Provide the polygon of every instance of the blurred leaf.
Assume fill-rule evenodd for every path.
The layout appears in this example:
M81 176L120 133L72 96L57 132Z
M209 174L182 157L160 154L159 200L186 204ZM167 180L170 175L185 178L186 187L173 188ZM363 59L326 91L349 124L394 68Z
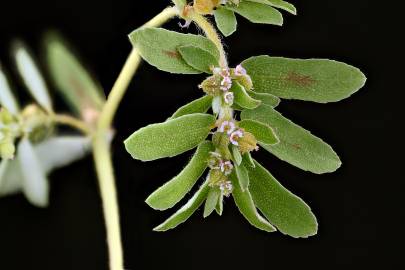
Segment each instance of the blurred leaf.
M225 37L229 36L235 32L237 27L237 22L236 17L233 11L227 9L222 7L218 7L214 12L215 21L218 28Z
M191 149L195 147L207 137L215 122L215 117L211 115L196 113L182 116L162 123L154 124L148 126L140 129L127 138L124 143L127 150L132 156L135 159L146 161L175 156Z
M231 177L232 183L234 187L232 193L235 203L242 214L251 225L259 229L263 230L267 232L273 232L277 230L266 220L259 214L253 201L249 190L243 191L242 190L234 174L232 174Z
M233 11L244 17L250 21L254 23L271 24L281 26L283 23L283 18L281 13L274 8L268 5L264 4L246 1L242 1L237 7L230 5L224 7L227 9Z
M208 39L202 36L189 34L183 34L159 28L142 28L132 32L129 37L133 45L139 52L142 57L150 64L161 70L173 73L194 74L202 73L201 71L192 67L186 63L178 51L181 46L193 46L205 50L216 58L218 63L219 56L219 52L215 45Z
M219 188L217 187L211 187L208 193L207 198L205 202L204 212L203 215L204 218L208 217L215 209L218 203L218 201L221 195L221 192Z
M234 102L238 105L243 108L249 109L253 109L257 107L261 104L261 101L259 100L254 99L251 97L249 95L246 91L244 87L239 84L239 83L234 81L230 90L234 93Z
M271 223L276 226L278 230L285 234L289 235L296 238L303 237L308 237L316 234L318 225L316 219L307 204L282 186L266 169L256 162L256 167L253 169L249 167L250 185L250 190L254 203Z
M207 161L209 157L209 152L214 150L211 142L205 141L199 145L196 152L191 160L183 170L175 177L166 183L155 191L146 199L146 203L150 206L155 209L161 210L165 210L172 207L177 203L190 191L197 181L203 174L207 167Z
M28 139L24 138L19 142L17 153L17 157L20 163L22 175L23 176L22 181L23 186L22 187L24 193L30 203L38 207L44 207L48 206L49 197L49 184L47 179L46 174L34 149Z
M19 113L20 109L12 90L8 80L4 71L3 70L1 64L0 66L0 105L7 109L11 114L16 115Z
M91 118L92 114L100 111L105 102L105 96L101 85L96 81L93 78L70 49L66 42L56 34L53 33L48 35L45 40L46 56L49 72L56 86L56 88L64 98L74 112L80 115L84 118Z
M197 70L207 73L212 73L212 68L218 66L218 59L213 55L209 52L205 50L195 46L179 46L178 51L185 62L192 67Z
M245 166L242 164L239 165L235 164L235 171L238 181L240 187L243 192L244 192L248 189L249 185L249 177L248 172Z
M278 106L280 102L280 100L278 97L271 94L265 93L258 93L250 90L246 90L247 94L253 98L257 100L260 100L262 103L263 104L271 106L274 108Z
M210 188L208 185L208 181L206 181L193 196L189 201L174 214L165 221L165 222L154 228L154 231L166 231L174 228L180 224L184 222L200 207L207 197Z
M273 145L279 143L279 140L277 136L274 132L272 128L266 124L254 120L248 119L246 119L239 122L239 126L249 132L253 134L257 140L261 143L269 145Z
M212 96L206 95L193 101L179 108L169 119L177 118L181 116L196 113L206 113L209 109L211 107L212 101Z
M223 210L223 199L224 195L223 197L222 191L220 195L218 198L217 205L216 203L215 209L216 213L220 216L222 216Z
M27 88L38 104L48 111L52 111L52 102L45 82L43 77L40 72L38 67L33 58L24 44L20 42L15 42L13 49L13 54L15 58L17 68L23 81Z
M288 120L270 106L263 105L254 110L246 110L241 113L241 119L252 119L272 126L281 142L275 145L269 145L261 144L262 147L281 159L304 170L319 174L334 171L340 167L341 163L340 159L330 146L319 138L313 135L308 131Z
M318 102L322 103L338 101L348 97L364 86L366 79L364 75L359 69L343 63L335 61L323 59L310 59L306 60L264 56L257 56L246 60L241 63L251 77L256 92L263 92L272 94L285 99L295 99Z

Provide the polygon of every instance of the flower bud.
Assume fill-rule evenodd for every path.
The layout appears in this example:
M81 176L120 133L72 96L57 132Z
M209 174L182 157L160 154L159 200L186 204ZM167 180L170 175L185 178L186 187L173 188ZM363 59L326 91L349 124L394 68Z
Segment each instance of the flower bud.
M253 134L250 133L245 131L243 137L238 140L238 146L240 151L242 155L248 152L250 152L258 149L257 142L257 141Z
M29 133L29 137L31 141L36 142L41 141L50 135L53 130L53 124L50 118L45 111L36 105L29 105L24 109L22 113L24 128L25 132Z
M220 170L214 169L212 171L211 169L208 175L208 177L209 185L212 187L218 185L223 182L228 181L228 179Z
M213 96L217 96L221 94L221 88L220 90L222 80L220 76L214 75L213 75L204 80L199 86L206 94Z

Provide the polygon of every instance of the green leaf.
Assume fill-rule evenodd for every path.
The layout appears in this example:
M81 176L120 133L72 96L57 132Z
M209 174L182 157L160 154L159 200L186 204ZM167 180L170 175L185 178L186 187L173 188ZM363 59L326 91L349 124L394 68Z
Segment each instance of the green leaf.
M274 108L278 106L280 102L280 98L277 97L277 96L267 93L258 93L250 90L246 90L247 93L253 98L257 100L260 100L262 103L263 104L271 106Z
M338 156L331 147L319 138L313 135L308 131L288 120L270 106L263 105L254 110L246 110L241 113L241 119L252 119L272 126L281 142L275 145L269 145L261 144L262 147L281 159L295 166L304 170L319 174L334 171L340 167L341 162Z
M6 75L2 68L1 64L0 67L0 105L7 109L11 114L16 115L19 113L20 109L19 105L15 98L12 90Z
M242 161L245 166L253 168L255 167L255 164L251 155L250 152L245 153L242 157L243 159Z
M25 85L38 104L48 111L52 111L52 102L44 79L40 72L38 67L28 50L22 42L16 42L14 45L13 52L15 59L17 68L20 75Z
M236 104L243 108L249 109L253 109L257 107L261 104L261 101L259 100L254 99L248 95L244 87L239 84L239 83L234 81L230 90L234 93L234 100Z
M177 118L181 116L196 113L205 113L211 108L212 100L212 96L206 95L193 101L179 108L169 119L172 119Z
M44 207L48 206L49 188L49 184L44 170L33 147L27 138L23 138L19 143L17 153L17 157L20 163L22 170L22 188L25 195L29 202L34 205L38 207Z
M246 168L243 164L239 165L235 164L235 170L239 185L243 192L244 192L248 189L249 185L249 177L248 172Z
M53 33L47 36L45 40L46 60L51 77L56 86L56 90L61 94L74 112L80 115L84 118L88 118L94 112L100 111L105 102L105 96L101 86L80 62L78 58L69 47L67 43L60 37Z
M220 216L222 216L223 210L223 197L224 197L221 191L221 194L218 199L218 201L215 208L216 213Z
M206 181L188 202L175 213L164 222L152 230L157 231L166 231L174 228L180 224L184 222L199 208L207 197L208 192L210 188L208 185L208 181Z
M264 144L273 145L279 143L279 140L277 136L269 125L254 120L248 119L246 119L239 122L239 126L249 132L252 133L259 142Z
M182 199L191 189L204 172L207 167L207 161L209 157L209 152L214 150L211 142L205 141L199 145L193 157L186 167L175 177L166 183L155 191L146 199L146 203L150 206L155 209L161 210L165 210L172 207Z
M208 39L202 36L189 34L183 34L159 28L142 28L132 32L129 37L133 45L147 62L161 70L173 73L194 74L202 73L201 71L194 68L185 62L178 50L181 46L193 46L203 50L213 55L218 63L219 57L219 52L215 45Z
M292 5L292 4L282 0L266 0L270 3L269 4L277 8L282 9L294 15L298 14L297 13L297 11L294 5Z
M250 191L254 202L257 207L272 224L276 226L278 230L285 234L289 235L296 238L303 237L308 237L316 234L318 225L315 217L308 205L298 197L293 194L281 185L266 169L256 162L256 168L248 168L250 179Z
M232 152L233 160L237 165L240 165L242 161L242 157L238 147L236 145L232 145L231 150L232 148Z
M236 17L233 11L227 9L222 7L218 7L214 12L215 21L218 28L225 37L229 36L235 32L237 27L237 22Z
M318 102L322 103L338 101L348 97L364 86L366 79L364 75L359 69L343 63L335 61L323 59L310 59L306 60L264 56L257 56L246 60L241 63L251 77L256 92L263 92L272 94L285 99L295 99Z
M232 183L234 187L232 193L235 203L242 214L248 221L252 225L257 228L263 230L267 232L273 232L277 230L266 220L259 214L253 201L249 190L243 191L242 190L234 174L232 174L231 177Z
M138 159L144 161L148 161L166 157L170 157L178 155L195 147L207 137L215 122L215 117L211 115L197 113L182 116L162 123L149 125L136 131L128 138L124 142L127 151L131 154L134 159Z
M218 59L213 55L209 52L205 50L195 46L182 46L178 48L178 50L181 56L186 63L195 69L206 73L212 73L212 68L216 66L218 66Z
M217 187L213 187L209 190L205 204L203 216L204 216L204 218L208 217L215 209L218 203L218 201L221 196L221 192L219 188Z
M270 24L282 26L283 22L283 18L281 13L274 8L268 5L264 4L251 2L247 1L242 1L237 7L229 5L224 7L235 12L244 17L250 21L254 23Z

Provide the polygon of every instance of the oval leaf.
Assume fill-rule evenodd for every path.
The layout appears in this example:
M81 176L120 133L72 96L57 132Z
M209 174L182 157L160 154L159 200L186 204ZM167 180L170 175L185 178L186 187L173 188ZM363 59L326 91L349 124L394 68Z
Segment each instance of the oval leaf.
M169 181L159 188L154 192L146 199L146 203L153 208L159 210L165 210L172 207L182 199L191 189L204 172L207 167L207 161L209 157L209 152L214 150L211 142L205 141L199 145L193 157L186 167L175 177Z
M205 202L205 204L203 216L205 218L209 216L215 209L221 196L221 192L219 188L217 187L211 187L208 193L207 198Z
M273 145L279 143L279 140L277 136L274 132L272 128L266 124L253 120L249 119L246 119L239 122L239 126L249 132L252 133L259 142L264 144Z
M259 214L253 201L249 189L243 192L234 174L232 173L231 178L234 188L232 192L232 195L237 206L239 210L242 214L248 221L252 225L257 228L263 230L267 232L273 232L277 230L264 218Z
M270 24L282 26L283 22L283 18L281 13L274 8L268 5L264 4L246 1L242 1L238 6L234 6L230 5L225 6L226 9L233 11L244 17L250 21L254 23Z
M364 75L359 69L343 63L335 61L323 59L310 59L306 60L264 56L257 56L246 60L241 63L251 76L253 83L256 92L263 92L272 94L285 99L296 99L323 103L339 101L350 96L364 86L366 79Z
M203 49L199 48L195 46L180 46L178 49L179 53L186 63L197 70L207 73L212 73L212 68L216 66L218 66L218 59L213 55L209 52Z
M292 4L282 0L267 0L269 4L277 8L282 9L294 15L298 14L297 13L297 11L294 5L292 5Z
M194 68L186 63L178 51L178 48L185 46L193 46L202 49L206 51L215 57L218 64L219 56L219 52L215 45L208 39L202 36L189 34L183 34L159 28L142 28L132 32L129 37L133 45L139 52L142 57L150 64L161 70L173 73L194 74L202 73L201 71Z
M308 205L298 197L293 194L282 186L267 170L255 161L256 165L255 168L248 168L250 179L250 191L254 202L257 207L272 224L276 226L278 230L285 234L289 235L296 238L303 237L308 237L316 234L318 225L315 217Z
M169 119L177 118L181 116L196 113L205 113L211 108L212 100L212 96L206 95L193 101L179 108Z
M261 101L259 100L254 99L251 97L249 95L246 91L244 87L242 86L237 82L233 82L232 86L230 90L234 93L234 102L238 105L243 108L249 109L253 109L257 107L261 104Z
M236 176L238 180L239 185L243 192L247 190L249 185L249 177L248 172L246 168L243 164L237 165L235 163L235 168Z
M313 135L308 131L288 120L270 106L263 105L254 110L246 110L241 113L241 119L253 119L268 125L271 125L275 131L280 141L277 145L269 145L261 144L262 147L281 159L299 168L319 174L334 171L341 166L341 162L338 156L331 147L319 138Z
M49 34L45 40L46 57L49 71L58 91L60 92L74 112L80 115L84 118L88 118L94 112L100 111L105 102L105 96L102 88L98 82L94 80L87 70L83 66L64 40L55 34Z
M44 170L39 159L36 154L33 147L28 139L24 138L19 142L17 153L17 157L20 163L22 175L22 188L25 195L29 202L34 205L38 207L46 207L48 204L49 188L49 184Z
M214 12L215 21L218 28L225 37L229 36L235 32L237 27L237 22L236 17L233 11L227 9L222 7L218 7Z
M208 181L206 181L200 188L187 203L174 214L170 217L163 223L153 229L155 231L166 231L174 228L180 224L186 221L202 204L207 197L210 188L208 185Z
M234 164L240 165L242 161L242 156L239 150L238 146L234 145L231 146L233 161L236 163Z
M20 109L11 89L11 87L7 78L3 70L1 64L0 66L0 105L7 109L11 114L16 115L19 113Z
M189 114L162 123L154 124L148 126L140 129L132 134L124 143L127 151L131 154L133 158L145 161L155 160L156 159L175 156L191 149L195 147L207 137L215 121L215 117L207 114Z
M260 93L249 90L246 90L247 94L251 96L253 98L257 100L260 100L262 103L263 104L271 106L274 108L278 106L280 102L280 98L277 97L277 96L267 93Z

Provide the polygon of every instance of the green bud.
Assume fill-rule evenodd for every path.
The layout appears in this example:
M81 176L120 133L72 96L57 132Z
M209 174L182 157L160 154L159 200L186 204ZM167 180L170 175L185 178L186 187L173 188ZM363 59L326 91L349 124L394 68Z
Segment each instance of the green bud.
M13 143L14 142L8 141L4 141L0 143L0 157L4 159L11 159L14 157L15 151L15 147Z
M29 139L33 142L38 142L43 140L51 134L54 128L54 126L50 118L45 111L36 105L29 105L23 110L22 114L24 126L24 130L29 133Z
M213 96L219 96L221 93L221 88L220 90L221 82L221 77L217 75L212 75L204 80L199 86L206 94Z
M211 187L214 186L219 186L221 182L222 183L228 181L228 177L224 175L221 171L217 169L212 169L214 170L210 170L209 175L208 173L209 184Z

